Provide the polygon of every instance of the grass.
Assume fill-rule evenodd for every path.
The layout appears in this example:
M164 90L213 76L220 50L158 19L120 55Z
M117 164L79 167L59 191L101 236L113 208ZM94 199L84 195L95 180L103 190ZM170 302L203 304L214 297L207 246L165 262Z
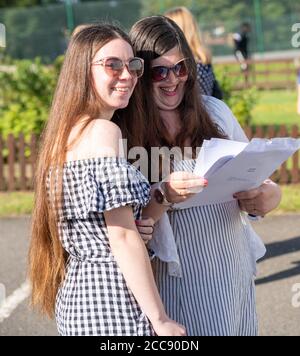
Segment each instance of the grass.
M268 82L296 82L296 68L293 62L286 63L284 62L264 63L260 63L256 62L251 68L250 79L257 83ZM214 66L217 71L224 72L228 75L233 77L239 83L244 81L243 74L242 76L240 68L239 63L235 62L231 64L227 64L215 63ZM265 73L269 71L269 75ZM289 73L286 72L288 69Z
M16 192L14 193L0 193L0 218L7 217L15 217L19 216L30 215L32 211L33 203L33 192ZM298 184L296 185L288 185L282 186L283 194L283 198L280 207L271 214L275 214L300 213L300 185Z
M290 136L291 132L291 127L296 124L300 129L300 116L297 112L297 92L289 90L271 90L269 91L262 91L258 92L259 98L258 104L253 111L253 119L251 123L252 126L262 126L265 128L268 126L273 125L278 132L281 125L286 125L289 131L288 135ZM290 169L292 168L292 159L290 158L287 163L287 168ZM299 156L299 168L300 166L300 154Z
M253 111L253 118L252 125L260 125L264 126L269 125L273 125L277 126L282 125L287 125L289 128L293 125L298 125L300 128L300 116L297 112L296 108L297 102L297 95L296 91L286 90L275 90L271 91L260 91L258 95L259 95L259 100L258 104Z
M33 192L13 192L11 193L0 193L0 217L10 217L17 216L30 215L32 211L33 203Z
M280 205L278 209L275 210L273 214L295 213L300 213L300 184L296 184L294 185L286 185L282 186L282 200Z

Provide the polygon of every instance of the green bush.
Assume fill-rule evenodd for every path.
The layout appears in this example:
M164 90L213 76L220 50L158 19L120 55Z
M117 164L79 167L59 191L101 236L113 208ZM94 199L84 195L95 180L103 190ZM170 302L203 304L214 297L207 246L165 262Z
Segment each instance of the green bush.
M253 118L253 110L258 102L259 97L257 89L254 87L247 89L234 90L237 81L233 79L228 75L228 71L225 66L225 68L216 70L216 75L220 85L224 94L224 100L233 112L236 117L241 125L242 126L250 126Z
M51 66L42 65L41 59L37 58L33 61L29 60L21 60L11 61L5 60L8 70L0 71L0 133L5 139L10 132L17 137L20 133L24 134L27 141L32 133L40 134L43 128L48 115L53 93L56 85L63 58L61 55ZM252 116L252 111L256 104L258 97L256 89L238 90L240 91L233 90L235 83L230 77L225 70L217 70L217 76L224 93L224 100L232 110L242 126L251 124Z
M0 72L0 80L1 84L0 91L0 133L4 138L11 133L17 136L21 133L25 134L25 138L29 138L31 133L40 134L47 118L54 90L57 80L61 62L61 58L58 58L53 66L46 66L42 64L40 59L36 58L34 61L28 60L23 60L11 61L10 65L6 67L7 69Z

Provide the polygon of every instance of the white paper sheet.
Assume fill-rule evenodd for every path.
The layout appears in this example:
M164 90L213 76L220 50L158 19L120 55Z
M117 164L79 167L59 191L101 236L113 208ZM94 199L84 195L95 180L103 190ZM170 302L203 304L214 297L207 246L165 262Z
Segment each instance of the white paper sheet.
M233 194L238 192L247 191L258 187L275 172L277 168L298 150L300 149L300 139L286 138L276 138L271 140L261 139L254 139L248 144L232 141L220 139L213 139L209 141L205 141L197 160L194 173L208 179L208 187L185 203L176 204L175 208L183 208L186 206L198 206L216 203L221 203L233 200Z
M210 140L204 140L203 145L198 157L194 170L194 174L207 178L223 166L227 161L231 159L241 152L247 147L248 143L239 142L221 139L214 138Z

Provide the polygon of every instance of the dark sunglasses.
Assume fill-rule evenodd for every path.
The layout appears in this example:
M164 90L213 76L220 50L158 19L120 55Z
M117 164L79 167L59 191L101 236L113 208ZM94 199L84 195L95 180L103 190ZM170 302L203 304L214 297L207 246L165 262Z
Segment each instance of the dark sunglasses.
M184 58L171 67L163 66L155 66L151 68L151 72L152 80L155 82L163 81L167 79L171 70L172 70L176 77L184 77L188 75L188 71L187 67L186 62L189 58Z
M142 76L144 71L144 60L140 58L136 57L133 58L127 61L123 61L122 59L115 57L108 57L106 58L100 59L93 63L91 64L94 65L100 65L104 66L106 73L113 77L117 77L121 75L125 67L125 65L128 71L133 77L137 77L138 78Z

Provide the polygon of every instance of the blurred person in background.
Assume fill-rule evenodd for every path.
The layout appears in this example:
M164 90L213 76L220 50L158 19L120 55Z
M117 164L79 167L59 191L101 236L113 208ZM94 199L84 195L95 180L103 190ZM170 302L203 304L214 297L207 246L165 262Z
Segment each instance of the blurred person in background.
M248 61L250 59L250 55L249 46L250 39L249 35L251 31L251 27L249 23L246 22L241 25L240 32L234 33L232 37L233 37L234 49L234 54L236 58L240 65L242 71L244 72L248 71L249 68Z
M215 97L218 99L223 99L223 94L218 82L217 81L213 70L211 53L204 44L199 27L195 18L191 12L187 8L182 6L173 8L167 11L164 15L176 22L183 32L192 51L197 64L197 77L201 90L202 94Z

